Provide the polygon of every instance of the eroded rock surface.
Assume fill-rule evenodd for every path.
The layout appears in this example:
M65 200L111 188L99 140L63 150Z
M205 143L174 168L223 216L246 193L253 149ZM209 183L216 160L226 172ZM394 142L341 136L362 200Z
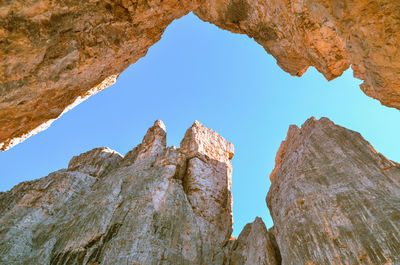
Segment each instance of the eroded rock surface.
M281 145L276 158L276 166L270 177L272 184L267 196L267 203L274 222L274 234L280 250L283 264L396 264L400 262L400 166L376 152L370 144L358 133L336 125L327 118L316 119L311 117L300 128L291 125L286 139Z
M201 19L215 24L220 27L234 32L246 34L263 46L267 52L273 55L282 69L293 75L301 76L309 66L313 66L329 80L339 76L351 65L354 72L354 76L365 81L360 87L367 95L379 100L384 105L400 109L400 48L398 44L400 40L400 1L372 0L333 1L327 0L276 0L264 1L242 0L221 0L215 1L201 0L198 9L194 11Z
M234 148L232 144L224 139L216 133L196 121L190 129L186 132L185 136L180 145L180 150L187 158L186 173L183 179L183 186L184 190L196 216L196 221L201 233L203 241L202 250L204 264L221 264L223 260L221 260L222 255L217 255L223 252L223 248L226 244L231 236L233 223L232 216L232 206L231 183L232 167L231 162L234 152Z
M329 80L339 76L351 65L357 78L364 80L361 88L367 95L377 99L384 105L400 109L400 33L400 1L376 0L337 1L321 0L277 0L263 1L241 0L225 0L211 1L207 0L129 1L125 0L117 1L100 0L86 1L60 1L38 0L32 1L12 0L0 2L0 149L5 150L48 127L55 119L89 96L113 84L123 70L146 54L148 48L160 39L165 27L174 20L192 11L203 20L233 32L246 34L253 38L275 57L280 67L291 74L301 76L309 66L314 66Z
M277 251L274 246L272 237L268 232L266 227L262 219L257 217L254 222L246 225L243 229L238 238L231 243L229 254L227 256L227 261L223 264L230 265L248 265L261 264L276 265L280 264L277 259L278 255Z
M119 153L115 151L105 147L100 147L73 157L70 161L68 166L68 170L72 171L76 171L96 177L100 177L104 174L108 173L112 169L116 167L123 158Z
M166 133L164 124L160 121L156 121L153 127L149 129L141 144L123 157L118 153L107 148L97 148L72 158L67 169L60 170L40 179L19 184L10 191L0 194L0 264L218 264L215 260L229 239L232 229L232 209L230 188L231 176L231 159L233 155L233 145L211 130L196 122L188 131L182 143L182 152L174 147L166 147Z
M141 143L124 156L107 148L97 148L72 158L67 169L62 169L40 179L19 184L9 191L0 193L0 264L97 264L199 264L227 265L328 264L396 264L400 262L400 165L378 153L357 133L336 125L327 118L316 119L311 118L300 128L291 125L286 139L281 145L276 158L276 166L270 177L272 184L266 200L275 225L268 231L260 217L247 224L237 239L231 237L232 228L231 161L234 152L232 144L197 121L187 131L179 148L166 146L166 128L159 120L148 130Z
M80 1L76 0L66 1L35 0L35 1L14 0L0 2L0 149L7 149L49 126L51 122L86 98L113 84L121 72L146 54L149 47L159 40L166 27L174 20L186 14L195 7L190 0L149 1L145 0L133 1Z

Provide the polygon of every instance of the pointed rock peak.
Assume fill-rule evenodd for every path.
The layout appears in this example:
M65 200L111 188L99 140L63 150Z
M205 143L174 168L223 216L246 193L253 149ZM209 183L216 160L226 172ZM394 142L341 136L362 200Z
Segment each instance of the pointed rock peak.
M320 117L322 118L318 119L314 117L311 117L308 119L302 124L301 129L302 130L309 130L318 127L324 127L335 126L335 125L330 119L325 117Z
M265 224L262 219L263 218L257 217L256 217L252 223L247 223L240 234L238 239L245 235L248 236L249 233L251 233L251 231L259 231L255 234L257 234L261 231L262 233L266 233L268 231Z
M195 120L193 124L192 125L192 126L197 127L206 127L204 125L197 120Z
M327 118L307 120L300 129L289 131L287 138L281 146L275 169L271 177L272 183L267 196L267 204L276 228L273 233L278 243L283 264L330 264L351 263L394 264L400 256L400 248L392 248L393 231L400 231L400 222L396 226L392 220L398 220L400 215L398 199L400 192L399 178L400 170L393 162L376 152L368 142L358 133L334 124ZM297 242L315 242L315 246L333 246L328 248L315 248ZM345 242L344 246L336 242ZM371 247L372 241L377 243Z
M198 121L196 120L191 127L187 130L183 140L181 141L180 146L180 151L188 157L193 157L200 154L205 155L213 159L223 162L230 162L234 154L234 148L233 144L227 141L221 136L217 133L210 129L206 127Z
M166 132L166 128L165 125L162 120L156 120L154 123L153 128L157 127L160 128Z
M273 242L270 236L264 223L261 218L257 217L253 223L249 223L245 226L237 239L233 245L231 249L230 254L228 257L229 261L228 264L266 264L275 265L279 264Z
M295 125L290 125L287 134L286 139L282 142L276 155L275 162L275 167L271 173L269 177L272 184L272 182L275 176L277 170L286 156L286 154L293 154L293 150L299 146L304 144L305 142L304 140L312 135L313 132L320 130L323 128L332 127L330 128L336 127L341 128L340 126L336 125L329 119L325 117L321 117L319 120L314 117L311 117L302 124L301 128ZM288 152L289 148L291 151Z
M254 221L253 222L254 225L260 225L266 228L265 224L262 219L261 217L256 217Z
M143 139L142 144L143 145L154 145L152 144L162 145L166 148L166 128L164 124L161 120L156 120L153 126L149 128L146 134Z
M323 160L327 163L345 159L349 156L352 152L350 147L361 149L364 155L368 154L370 160L375 161L382 157L380 160L383 168L392 166L394 163L375 151L371 144L362 137L360 133L350 130L336 124L329 119L325 117L318 119L311 117L300 128L295 125L290 125L286 138L281 144L275 159L275 167L270 175L270 181L272 182L279 168L281 169L282 161L287 160L291 162L285 163L293 168L294 162L298 163L299 159L308 159L312 153L319 153L317 157ZM366 157L358 157L361 161L366 159ZM308 162L314 165L317 161L310 161ZM306 162L298 164L306 164Z
M128 166L134 164L138 157L144 158L149 157L158 153L166 148L166 128L164 123L160 120L156 120L153 125L153 126L149 128L141 143L128 152L124 157L119 166Z
M300 145L304 144L304 139L311 135L313 130L317 128L320 128L328 126L335 126L335 124L327 118L323 117L319 120L312 116L308 119L302 124L301 128L295 125L290 125L287 134L286 138L281 144L276 155L275 160L275 166L269 177L271 182L271 184L274 179L277 171L280 167L287 154L293 154L293 149Z
M246 234L246 236L252 231L258 231L258 232L262 231L262 233L268 232L267 231L267 229L264 222L263 222L262 218L258 217L256 217L252 223L248 223L243 229L243 230L240 234L238 239L245 234Z
M149 158L154 158L160 153L164 151L166 147L166 128L164 124L161 120L156 120L151 128L149 128L141 143L139 148L138 153L136 160L140 162ZM151 159L146 162L153 162L153 159Z
M98 147L100 148L95 148L89 151L73 157L70 161L68 166L68 170L74 171L78 171L95 177L99 177L109 170L117 165L123 157L122 155L117 152L106 147Z

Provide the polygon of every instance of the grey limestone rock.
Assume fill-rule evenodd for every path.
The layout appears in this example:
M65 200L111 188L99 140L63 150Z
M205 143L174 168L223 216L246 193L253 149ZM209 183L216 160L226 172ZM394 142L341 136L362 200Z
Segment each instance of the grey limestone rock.
M251 222L245 226L237 239L232 242L229 253L227 256L227 260L224 264L231 265L249 265L260 264L277 265L279 261L277 258L278 255L273 243L273 239L267 229L264 223L261 218L257 217L252 224Z
M166 132L164 124L160 121L156 121L143 138L143 142L124 157L107 148L97 148L72 158L68 168L60 170L40 179L19 184L11 190L0 194L0 264L199 264L212 264L214 258L228 239L232 230L231 195L230 191L231 165L230 160L233 154L233 146L217 134L197 122L187 131L199 131L206 132L205 139L186 136L183 142L192 147L193 158L187 157L188 151L184 147L182 152L174 147L166 147ZM219 150L218 156L225 159L214 158L208 150ZM229 152L223 148L218 147L220 143L230 147ZM215 196L210 196L209 192L215 192ZM196 158L202 159L195 163Z
M270 177L272 184L267 196L267 203L274 222L274 232L282 259L282 264L288 265L295 264L400 264L400 165L389 160L379 153L358 133L336 125L327 118L316 119L311 117L300 128L291 125L286 140L281 144L276 159L276 166Z
M245 227L237 239L232 238L232 204L231 185L233 145L216 133L196 121L187 131L179 148L166 146L166 129L162 121L158 121L148 130L141 143L124 156L107 148L97 148L72 158L67 169L62 169L36 180L21 183L9 191L0 193L0 265L44 264L55 265L78 264L98 265L102 264L206 265L349 264L400 264L400 166L377 152L357 133L336 125L325 117L318 120L311 118L300 128L291 125L286 139L281 145L276 158L276 166L270 176L272 184L266 200L275 225L268 231L260 217Z

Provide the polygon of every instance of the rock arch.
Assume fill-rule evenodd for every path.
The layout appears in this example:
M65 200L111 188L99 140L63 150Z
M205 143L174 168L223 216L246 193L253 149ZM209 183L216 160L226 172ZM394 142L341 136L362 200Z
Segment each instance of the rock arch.
M195 0L120 0L116 1L104 0L79 1L75 0L58 1L50 0L11 0L0 4L0 149L5 150L48 127L53 121L86 98L113 84L121 72L146 54L148 48L159 40L166 27L173 21L192 11L202 20L232 32L246 34L254 39L275 57L279 66L292 75L300 76L312 65L329 80L339 76L351 66L356 77L365 81L360 88L369 96L379 100L384 105L400 109L400 33L400 4L396 1L374 0L370 1L288 0L255 1L249 0Z

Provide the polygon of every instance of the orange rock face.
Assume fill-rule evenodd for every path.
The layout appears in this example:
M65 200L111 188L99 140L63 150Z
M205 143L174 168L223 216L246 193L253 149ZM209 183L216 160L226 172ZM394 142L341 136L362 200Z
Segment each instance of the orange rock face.
M204 0L195 12L201 19L213 23L222 28L235 32L246 34L254 39L276 58L278 65L284 70L293 75L301 76L309 66L313 66L329 80L339 76L351 65L354 72L354 76L365 81L360 87L367 95L379 100L384 105L400 109L400 51L399 47L400 35L400 3L396 1L370 1L360 0L352 1L342 0L338 1L318 0L280 0L262 1L240 0L226 0L210 1Z
M377 99L384 105L400 109L400 33L400 5L399 1L361 0L350 1L306 0L278 0L262 1L240 0L192 1L188 0L146 1L111 1L101 0L85 1L13 0L0 3L0 149L5 150L49 126L52 121L87 97L111 85L123 70L146 54L148 48L160 39L165 27L174 20L192 11L203 20L233 32L246 34L254 39L276 58L278 65L290 74L300 76L311 66L315 67L329 80L341 75L351 65L357 78L364 80L361 88L367 95Z
M148 48L160 39L165 28L174 20L186 14L195 7L188 1L169 0L165 1L51 1L47 0L33 1L12 0L0 2L0 148L5 150L48 127L52 121L85 98L113 84L120 73L131 64L146 54Z

